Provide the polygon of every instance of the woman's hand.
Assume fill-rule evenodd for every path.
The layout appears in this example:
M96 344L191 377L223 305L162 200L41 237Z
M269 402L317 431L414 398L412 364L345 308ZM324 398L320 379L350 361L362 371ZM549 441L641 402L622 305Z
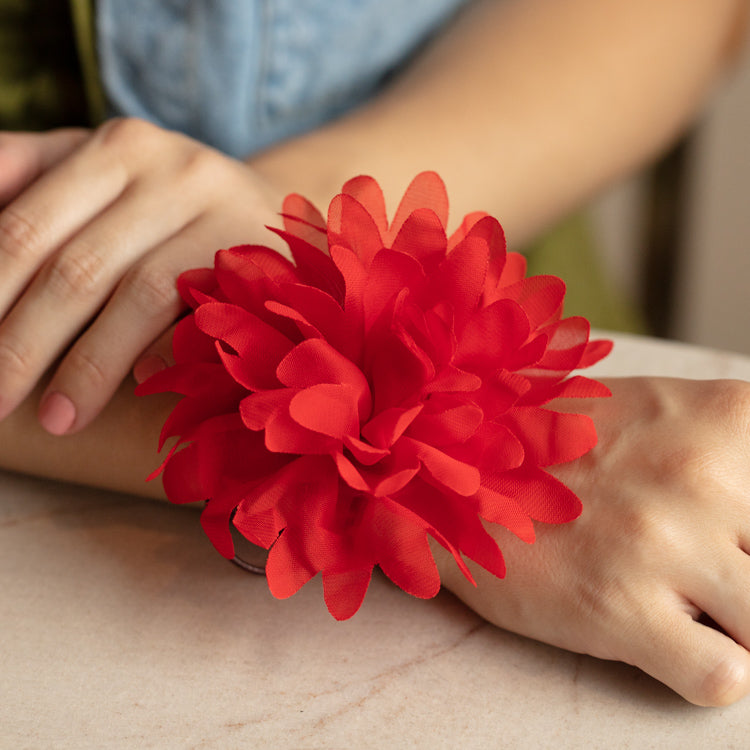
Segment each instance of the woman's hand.
M479 588L469 585L450 560L440 552L441 574L446 585L484 617L507 629L574 651L634 664L696 704L727 705L750 692L750 434L750 384L733 381L697 381L646 378L609 381L614 397L570 404L570 411L586 410L595 419L600 438L598 446L582 459L556 468L554 473L577 493L584 503L583 515L566 526L537 526L538 540L528 546L497 526L491 528L506 557L508 576L502 581L473 566Z
M182 308L174 280L185 269L211 265L216 249L250 242L274 246L274 236L263 225L278 223L281 198L247 166L186 137L134 119L112 120L95 131L63 130L40 135L8 134L0 135L0 327L0 419L4 418L26 398L45 371L54 365L54 374L42 396L38 415L43 426L54 435L75 432L88 425L103 408L140 355L174 323ZM139 361L141 378L160 366L153 355Z

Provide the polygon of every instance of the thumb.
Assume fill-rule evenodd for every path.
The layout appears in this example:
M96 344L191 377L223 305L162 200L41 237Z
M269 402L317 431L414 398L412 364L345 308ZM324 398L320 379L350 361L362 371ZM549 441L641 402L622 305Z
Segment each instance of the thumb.
M174 360L172 352L172 340L175 328L174 324L149 346L137 359L133 367L133 376L137 383L140 384L155 374L174 364Z

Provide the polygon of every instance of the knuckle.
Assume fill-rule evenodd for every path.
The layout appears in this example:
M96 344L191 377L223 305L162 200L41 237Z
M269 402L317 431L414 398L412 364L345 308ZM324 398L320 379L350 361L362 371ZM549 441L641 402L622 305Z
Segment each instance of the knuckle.
M724 384L729 413L736 421L741 429L746 435L750 433L750 384L739 381L728 381Z
M104 264L102 258L94 252L68 252L60 254L50 263L45 280L48 287L61 297L73 295L91 296L102 282L104 273Z
M154 312L162 310L175 308L176 313L179 306L179 297L174 276L155 264L147 263L142 263L131 270L126 276L123 283L125 293L135 301L139 308Z
M0 371L5 377L14 375L20 377L28 376L33 368L33 355L30 349L20 342L4 336L0 341Z
M186 148L182 158L181 173L181 178L184 183L204 186L213 183L218 169L225 158L210 148L197 146L193 148Z
M111 148L118 152L130 153L136 151L141 151L151 144L158 129L155 125L139 118L133 117L112 118L99 127L96 133L96 140L105 148Z
M35 218L28 216L22 211L10 204L0 214L0 252L12 260L19 261L24 259L40 245L43 234L40 224Z
M707 445L684 441L665 447L656 465L652 467L659 486L683 490L686 494L693 488L701 487L710 476L714 461L714 455Z
M77 346L72 348L66 357L65 362L65 367L68 372L74 373L77 380L84 383L87 388L97 388L108 384L111 378L110 374L104 364L95 356L81 347Z
M721 380L719 381L709 381L705 386L709 391L705 398L705 405L709 413L721 418L733 418L738 417L750 422L750 384L736 380Z

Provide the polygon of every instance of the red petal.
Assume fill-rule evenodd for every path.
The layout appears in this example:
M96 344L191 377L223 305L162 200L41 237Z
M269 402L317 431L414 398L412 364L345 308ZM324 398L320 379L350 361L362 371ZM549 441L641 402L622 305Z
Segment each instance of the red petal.
M527 270L527 262L525 258L522 254L513 252L507 252L506 261L501 274L498 284L499 289L512 284L524 278Z
M487 213L483 211L475 211L464 216L460 225L453 233L450 237L448 243L448 249L449 251L458 244L481 219L488 217Z
M525 542L532 544L535 540L535 531L532 521L527 512L515 499L498 493L482 486L476 496L480 504L479 514L489 522L501 524Z
M275 296L279 282L292 283L298 280L295 268L290 262L271 249L260 246L241 246L218 252L216 256L216 275L222 291L228 300L267 321L268 317L265 311L264 304L267 298Z
M276 251L261 245L241 245L218 251L215 260L216 273L225 276L234 275L242 285L238 289L240 298L247 292L252 293L254 282L267 280L277 282L294 283L297 279L296 269L290 261L282 256Z
M398 440L422 409L424 405L420 404L410 409L394 408L386 409L378 414L362 427L362 434L372 445L384 448L389 448Z
M213 398L185 398L178 403L165 421L160 437L158 450L161 450L167 438L179 435L184 440L194 440L194 434L209 418L233 412L237 409L238 399L236 395L219 393Z
M470 235L455 248L440 266L438 288L442 299L450 303L454 313L455 329L459 336L470 317L477 309L484 287L489 264L489 248L484 240Z
M248 493L235 517L235 524L239 529L244 524L251 522L254 515L265 512L270 509L276 509L287 522L292 522L304 527L309 523L316 527L321 523L326 512L335 506L339 479L334 464L328 457L322 458L318 456L302 456L291 461L270 475L263 483L256 486Z
M425 387L425 393L454 392L470 392L477 391L482 385L482 379L474 374L465 372L453 366L448 366L435 376Z
M505 567L502 555L496 543L483 527L477 515L478 505L476 499L459 497L442 493L426 483L415 480L393 499L413 511L440 535L434 538L444 546L446 541L467 578L473 582L470 574L454 550L462 552L499 578L505 576Z
M502 420L520 440L523 445L528 462L540 466L549 466L573 460L585 454L595 446L597 441L595 426L592 419L586 415L559 413L546 408L533 407L513 407Z
M358 257L349 249L339 246L331 246L331 256L345 281L346 288L344 306L345 314L352 336L348 349L340 351L348 351L351 347L353 361L358 361L362 350L364 330L364 306L363 297L367 276L367 272Z
M335 197L329 206L328 219L328 238L329 246L339 245L347 248L354 252L364 267L368 268L374 257L383 247L383 242L377 226L373 218L359 202L349 195L342 194Z
M368 330L377 318L399 293L404 297L407 290L411 292L417 291L423 286L425 278L421 267L417 261L409 255L389 250L382 250L376 255L371 264L363 292L364 314L365 326Z
M222 392L228 388L233 391L238 388L228 376L220 362L215 363L208 362L204 363L178 364L158 372L136 387L135 392L138 396L167 392L177 393L188 396L201 395L213 392Z
M273 229L273 231L286 241L294 258L296 266L296 277L302 282L320 289L342 304L344 300L344 281L338 269L327 253L299 238L282 230Z
M176 364L191 363L204 363L211 362L220 363L220 359L214 345L214 340L199 330L196 324L194 315L189 315L177 323L173 336L172 343L173 354Z
M466 232L466 238L472 237L483 241L487 246L489 253L489 260L484 287L484 307L498 298L493 296L498 286L506 264L507 255L505 234L499 222L491 216L484 215Z
M326 230L326 224L324 218L314 205L298 194L290 194L284 199L282 209L282 217L284 221L284 227L286 231L297 236L324 251L327 247Z
M537 388L533 389L519 401L519 405L541 405L558 398L589 398L608 397L612 395L608 387L599 382L582 376L575 376L566 380L549 385L541 382Z
M392 244L392 250L416 259L425 269L429 273L445 258L447 249L447 240L443 223L438 215L430 208L421 208L415 210L406 218Z
M478 311L469 319L458 342L454 362L460 368L474 372L491 371L503 368L511 356L527 339L529 332L528 319L518 304L510 300L500 300Z
M370 215L382 236L387 230L387 219L386 208L383 193L379 185L371 176L358 176L347 181L342 188L342 192L351 196L361 204Z
M342 441L347 436L357 436L359 432L359 422L357 408L357 395L351 386L323 383L302 390L293 397L289 406L289 415L300 425L310 430Z
M476 466L482 475L482 483L484 484L484 476L488 472L493 474L516 468L522 464L525 456L523 446L515 435L505 426L492 422L485 422L464 445L452 447L448 452L456 459Z
M525 466L513 471L507 472L495 478L491 489L498 493L514 499L520 504L532 519L548 523L566 523L579 517L582 507L581 502L575 494L561 482L539 468Z
M501 416L510 408L529 390L529 382L527 378L521 375L503 370L498 371L484 378L482 383L482 387L473 397L482 410L487 420L492 420Z
M202 305L195 313L196 324L205 333L227 344L237 352L238 357L223 351L222 358L226 367L232 367L232 376L244 386L253 390L260 390L277 387L276 367L280 360L289 352L293 345L284 335L241 307L219 303Z
M218 285L213 268L199 268L188 270L182 273L178 278L176 283L178 291L184 302L194 308L199 304L193 291L198 291L213 297L218 289Z
M345 456L339 452L334 454L334 460L339 473L343 481L354 490L367 493L371 493L373 488L355 465Z
M422 393L424 386L434 378L434 368L429 358L403 330L393 330L385 317L381 316L376 326L371 330L367 341L369 353L368 360L365 364L365 370L372 385L372 390L375 400L372 410L376 413L395 407L411 408Z
M545 333L549 336L549 341L545 355L539 363L539 367L555 371L568 372L575 369L580 365L581 359L587 348L590 326L587 320L582 317L575 316L563 320L544 329Z
M371 579L372 566L363 569L332 573L323 573L324 598L328 609L335 619L340 621L352 617L358 610L362 603Z
M164 470L163 477L163 484L165 492L170 502L181 504L183 503L200 502L207 500L208 496L200 481L198 469L198 464L200 448L193 443L172 455Z
M293 595L318 572L304 557L296 555L289 545L289 533L284 530L271 548L265 566L265 570L269 588L273 596L279 599L284 599Z
M548 345L548 337L544 334L540 334L515 351L510 351L505 361L505 367L510 370L524 370L530 367L540 364L546 353Z
M420 463L414 454L414 450L404 450L403 446L396 444L398 449L392 452L380 461L370 467L366 466L355 467L353 463L341 453L334 454L334 459L341 478L354 490L367 493L376 497L383 497L398 492L414 478L421 468Z
M284 385L295 388L304 388L322 383L347 384L353 388L357 396L360 420L368 419L371 408L371 397L369 384L361 370L352 362L321 339L309 339L296 346L278 365L277 376Z
M387 498L383 498L375 506L372 523L372 534L377 536L373 541L378 552L377 560L385 575L406 592L420 598L431 598L440 591L440 576L428 543L426 525L421 519L410 511Z
M528 318L532 330L560 317L565 291L565 285L562 280L554 276L540 276L527 278L505 287L501 291L502 298L513 299L521 305Z
M265 444L268 450L277 453L308 455L321 455L333 453L340 445L338 441L325 435L309 430L302 426L285 410L279 410L270 418L265 428Z
M476 467L454 458L428 444L403 436L398 445L414 450L414 454L420 461L425 471L431 480L445 488L465 497L473 495L478 489L480 485L480 474Z
M293 193L286 196L282 205L283 214L287 214L295 220L302 221L312 226L325 230L326 226L324 217L318 210L309 200L298 194Z
M239 403L239 411L246 428L255 431L263 430L272 418L280 411L287 410L293 396L297 393L296 389L284 388L254 393L247 396Z
M465 442L475 433L483 420L483 412L479 407L472 403L455 406L438 411L434 410L434 399L429 411L423 410L409 428L408 433L410 437L437 447L447 446Z
M244 517L241 525L237 525L237 515L233 517L233 522L243 536L253 544L268 550L277 540L284 525L278 513L271 508L265 511ZM246 501L244 500L237 506L239 510L244 507Z
M578 367L583 368L591 366L607 356L612 350L614 343L609 340L595 340L588 343L579 363Z
M355 437L345 436L343 440L344 444L352 453L356 461L367 466L371 466L379 461L389 455L389 450L382 448L377 448Z
M343 353L357 350L352 344L353 333L351 324L341 305L327 294L314 287L296 284L282 286L276 298L279 301L269 300L266 304L266 308L275 313L289 318L300 324L300 329L305 337L321 337L328 341L334 348Z
M210 497L215 498L222 495L244 496L256 484L285 466L291 459L286 456L270 453L264 448L264 434L246 430L237 414L214 419L206 422L196 437L196 443L201 442L201 482Z
M407 218L416 210L422 208L429 208L437 215L443 227L447 226L448 216L448 198L445 186L441 178L434 172L427 171L419 174L414 178L408 187L397 209L395 216L388 233L388 245L396 237Z

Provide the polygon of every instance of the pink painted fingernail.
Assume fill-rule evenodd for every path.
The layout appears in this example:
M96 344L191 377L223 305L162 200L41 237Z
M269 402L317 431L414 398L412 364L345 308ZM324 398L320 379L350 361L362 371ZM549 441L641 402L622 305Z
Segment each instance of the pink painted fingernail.
M133 368L133 375L137 383L140 384L155 374L167 368L167 364L162 357L155 355L147 355L137 361Z
M58 392L52 392L45 397L40 405L39 414L39 420L43 428L50 433L54 435L63 435L70 429L74 422L76 417L76 409L73 403L69 398Z

